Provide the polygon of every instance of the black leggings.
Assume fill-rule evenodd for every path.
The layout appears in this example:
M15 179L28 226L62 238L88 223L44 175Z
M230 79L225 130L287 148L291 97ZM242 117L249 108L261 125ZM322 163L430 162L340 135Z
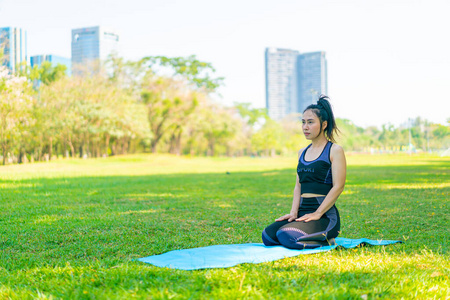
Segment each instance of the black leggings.
M274 223L265 228L262 234L262 240L266 246L282 245L288 248L297 249L311 249L330 244L329 240L338 236L340 228L340 220L337 208L334 206L323 215L321 219L307 222L301 221L302 222L295 221L289 222L286 220ZM315 197L313 198L302 198L299 210L298 217L314 212L321 203L325 197Z

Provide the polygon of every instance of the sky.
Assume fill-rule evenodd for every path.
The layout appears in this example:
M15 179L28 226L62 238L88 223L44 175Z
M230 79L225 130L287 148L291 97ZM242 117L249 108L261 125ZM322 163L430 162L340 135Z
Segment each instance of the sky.
M237 102L249 102L256 108L265 107L264 52L266 47L288 48L302 52L325 51L328 63L328 92L337 117L349 119L358 126L380 126L388 123L398 126L405 123L409 118L421 117L435 123L447 124L450 114L450 97L448 91L450 84L450 0L382 0L372 1L350 0L281 0L277 1L257 0L229 0L225 1L201 0L102 0L82 0L72 1L50 0L0 0L0 27L20 27L28 31L28 55L52 54L71 57L71 29L98 25L116 29L120 36L120 55L129 61L152 55L177 56L196 55L199 60L210 62L215 67L217 76L225 77L225 85L218 90L222 96L216 100L227 106Z

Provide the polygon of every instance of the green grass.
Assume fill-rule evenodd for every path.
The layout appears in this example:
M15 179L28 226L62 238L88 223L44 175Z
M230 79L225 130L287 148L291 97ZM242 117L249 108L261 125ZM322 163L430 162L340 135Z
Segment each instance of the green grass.
M401 239L406 243L382 247L364 247L350 250L340 249L324 253L295 257L262 264L243 264L232 268L186 271L159 268L132 260L173 250L219 244L259 242L261 231L277 217L289 211L295 179L296 158L184 158L161 155L135 155L93 160L73 160L0 167L0 299L117 299L152 298L233 299L237 298L272 299L347 299L397 298L444 299L450 297L450 242L449 221L450 159L431 156L348 156L348 174L346 188L337 203L342 219L342 236L350 238Z

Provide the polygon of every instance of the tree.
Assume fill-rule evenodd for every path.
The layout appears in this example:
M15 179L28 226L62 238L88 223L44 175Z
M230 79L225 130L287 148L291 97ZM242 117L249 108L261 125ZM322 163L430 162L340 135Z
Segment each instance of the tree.
M262 108L256 109L258 108L250 108L251 104L249 103L235 103L234 107L236 108L240 115L245 121L248 124L253 127L258 122L263 121L268 119L267 110Z
M223 84L223 77L211 77L216 72L211 63L203 62L198 60L194 54L188 57L178 57L152 56L146 57L142 60L152 69L154 73L165 72L167 69L169 73L167 76L175 79L182 79L187 81L191 85L208 93L214 92L217 88Z
M19 149L20 157L19 161L21 162L21 158L23 154L23 144L24 138L29 132L29 128L33 125L34 121L32 118L33 99L31 96L31 88L25 77L21 77L8 74L8 70L4 67L0 67L0 141L3 159L2 162L5 166L8 152L14 145L14 141Z
M275 121L271 119L267 119L265 125L253 135L251 139L254 150L259 153L263 153L266 155L275 155L277 151L280 152L286 139L285 133L280 123Z
M66 76L67 66L60 64L53 66L50 61L45 61L39 66L35 65L30 72L30 79L39 81L46 85L50 83L58 80Z
M146 57L135 65L135 69L140 69L143 64L147 64L151 71L145 73L141 82L141 98L148 108L148 117L153 136L151 143L151 148L152 152L157 152L157 146L166 134L171 134L169 141L170 145L169 152L181 154L181 139L187 119L195 110L198 105L198 98L203 97L213 92L219 87L224 78L213 78L212 75L215 70L210 63L199 61L195 56L170 58L163 56L153 56L151 57Z
M218 147L224 154L231 155L231 145L230 143L236 135L240 127L239 121L231 115L230 111L225 108L219 106L219 105L210 104L203 110L202 131L204 136L207 141L208 148L207 149L207 155L213 156L217 154Z
M172 132L175 134L178 129L180 136L181 136L182 121L194 110L198 103L194 94L188 90L182 81L172 79L158 76L149 76L142 86L141 98L143 103L148 107L148 120L153 136L151 143L151 149L154 154L157 150L157 146L165 134Z
M102 155L124 153L128 152L133 140L140 138L147 138L151 136L143 104L139 103L125 90L115 85L106 78L99 75L88 77L75 77L62 79L42 88L39 104L42 121L41 140L46 140L50 150L53 146L53 141L58 142L64 149L69 148L72 156L77 154L81 157L98 156Z

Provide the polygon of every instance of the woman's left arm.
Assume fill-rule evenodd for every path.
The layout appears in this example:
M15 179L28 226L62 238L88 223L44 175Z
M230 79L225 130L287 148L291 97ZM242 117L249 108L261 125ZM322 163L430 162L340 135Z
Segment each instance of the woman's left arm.
M296 219L296 221L304 221L306 222L314 220L319 220L335 203L337 199L340 195L344 189L346 177L346 160L344 152L342 147L338 145L333 144L330 154L330 159L332 164L332 170L333 186L318 209L313 213L304 215L300 218Z

